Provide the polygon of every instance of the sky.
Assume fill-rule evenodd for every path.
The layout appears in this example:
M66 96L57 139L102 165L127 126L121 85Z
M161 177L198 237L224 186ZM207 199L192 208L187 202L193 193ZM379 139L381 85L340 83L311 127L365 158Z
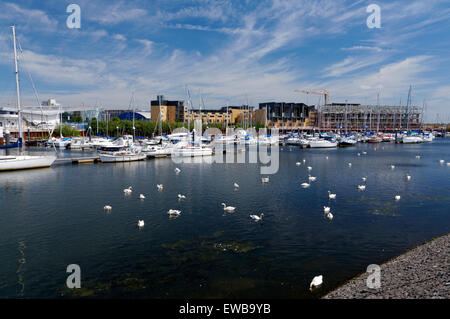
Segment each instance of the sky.
M160 94L171 100L186 100L186 85L189 89L194 109L200 106L202 96L205 108L214 109L227 105L257 104L272 101L301 102L308 104L323 104L323 97L296 92L296 89L317 91L327 89L331 102L373 104L389 105L406 104L409 87L412 86L412 104L424 107L426 122L450 122L450 0L368 1L319 0L315 1L299 0L237 0L190 0L120 1L110 0L92 1L70 0L15 1L1 0L0 5L0 104L15 103L15 88L12 38L10 25L15 24L17 37L22 51L20 55L20 83L24 104L37 105L36 100L54 98L65 107L81 105L128 109L148 107L150 101ZM68 28L66 21L70 14L66 10L71 3L80 5L81 28ZM372 13L365 11L371 3L380 7L380 28L369 28L366 21Z

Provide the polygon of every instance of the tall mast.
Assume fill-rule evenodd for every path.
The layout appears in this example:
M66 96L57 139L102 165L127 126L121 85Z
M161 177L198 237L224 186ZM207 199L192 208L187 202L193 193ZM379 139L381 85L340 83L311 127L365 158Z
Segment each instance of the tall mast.
M379 97L379 93L377 93L377 133L379 132L380 116L380 112Z
M161 102L162 96L160 95L158 95L159 109L159 134L162 139L162 117Z
M14 55L15 70L16 88L17 97L18 117L19 141L19 146L22 147L23 140L22 123L21 107L20 92L19 82L18 69L18 61L16 44L15 27L14 25L11 26L13 35Z
M405 125L407 132L409 128L409 107L411 103L411 91L412 87L411 84L409 90L408 94L407 103L405 113Z

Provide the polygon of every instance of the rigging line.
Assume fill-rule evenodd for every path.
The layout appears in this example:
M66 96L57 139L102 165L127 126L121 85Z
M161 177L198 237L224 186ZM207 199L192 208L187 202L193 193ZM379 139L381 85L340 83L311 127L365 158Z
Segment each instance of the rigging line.
M16 38L19 49L19 51L21 54L23 67L28 75L34 92L34 94L38 104L41 111L42 117L44 117L44 112L41 104L40 101L37 90L34 84L31 74L26 66L26 62L22 48L19 39ZM52 135L54 129L50 130L48 128L48 124L47 126L47 131L49 135L49 139ZM56 153L56 148L53 142L53 146ZM45 117L48 123L48 116L45 116ZM59 124L62 125L62 123Z

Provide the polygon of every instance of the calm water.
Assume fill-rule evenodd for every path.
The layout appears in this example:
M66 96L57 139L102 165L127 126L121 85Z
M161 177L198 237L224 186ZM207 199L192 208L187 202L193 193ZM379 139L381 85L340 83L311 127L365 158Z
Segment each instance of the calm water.
M365 270L369 264L383 262L419 244L450 231L450 167L438 163L441 158L450 163L450 140L437 139L431 144L407 145L387 143L375 144L361 144L351 148L322 150L304 150L293 147L281 147L279 172L270 176L270 184L261 184L260 164L175 164L169 158L122 164L58 165L48 169L0 173L0 298L74 296L140 298L305 298L318 297ZM68 264L80 264L82 289L70 291L65 287ZM320 274L324 276L324 286L313 293L308 291L311 278ZM308 178L307 166L313 166L311 174L318 179L305 189L299 186ZM334 219L330 222L323 216L324 205L331 207ZM183 211L179 218L169 218L167 212L171 208ZM237 207L235 213L224 213L221 202ZM255 223L248 215L265 214L263 223ZM367 176L366 191L356 190L363 176ZM122 190L130 185L134 186L132 196L125 196ZM328 189L337 194L336 200L328 201ZM145 227L140 230L136 227L138 219L145 219ZM187 199L179 202L176 194L185 194ZM297 167L294 163L305 158L307 163ZM109 214L102 209L107 204L113 207ZM158 191L155 185L163 183L163 191ZM143 201L138 198L141 192L148 197ZM175 166L183 170L178 175L174 173ZM60 156L71 156L70 152L64 150ZM233 182L240 184L239 190L234 190ZM400 201L393 200L396 194L402 195ZM407 172L413 177L410 181L405 180ZM367 155L356 156L361 151L367 151ZM71 152L74 156L89 153Z

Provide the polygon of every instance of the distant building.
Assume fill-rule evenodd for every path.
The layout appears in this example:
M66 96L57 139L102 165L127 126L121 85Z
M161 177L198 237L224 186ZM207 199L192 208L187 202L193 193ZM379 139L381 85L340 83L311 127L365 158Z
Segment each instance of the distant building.
M28 134L33 137L41 136L48 134L48 130L54 129L60 122L59 113L60 104L56 103L56 99L50 99L46 101L43 101L40 106L33 106L21 105L22 122L22 130L24 133L26 138L28 138ZM19 130L18 123L18 110L16 105L8 105L4 106L0 106L0 127L3 127L4 132L8 131L15 136L17 136Z
M152 121L156 121L160 120L164 122L171 122L169 123L178 122L184 122L185 117L185 110L184 101L176 101L165 100L163 95L158 95L156 100L151 100L151 117Z
M266 123L269 128L275 127L285 129L298 129L310 127L312 124L309 119L310 115L314 110L314 106L309 106L303 103L270 102L259 103L259 110L255 110L255 117L256 121L262 124Z
M222 107L219 109L213 109L191 110L189 112L185 109L185 119L190 121L199 120L201 116L201 118L203 123L210 124L217 123L224 124L229 123L227 124L245 123L251 123L252 121L254 106L243 105L241 106L234 106Z
M383 106L363 105L359 104L333 103L320 107L320 111L316 115L316 123L317 127L323 130L336 130L359 131L380 131L413 130L421 128L421 111L419 107L415 106Z
M123 109L121 110L102 110L101 115L101 120L104 121L108 121L115 117L117 117L122 120L133 120L133 113L134 115L135 120L150 120L150 112L148 111L137 110L133 111L129 109Z
M150 119L150 112L138 111L134 112L130 111L126 112L124 112L118 115L119 119L124 120L128 120L132 121L134 116L135 121L136 120L142 120L149 121Z

